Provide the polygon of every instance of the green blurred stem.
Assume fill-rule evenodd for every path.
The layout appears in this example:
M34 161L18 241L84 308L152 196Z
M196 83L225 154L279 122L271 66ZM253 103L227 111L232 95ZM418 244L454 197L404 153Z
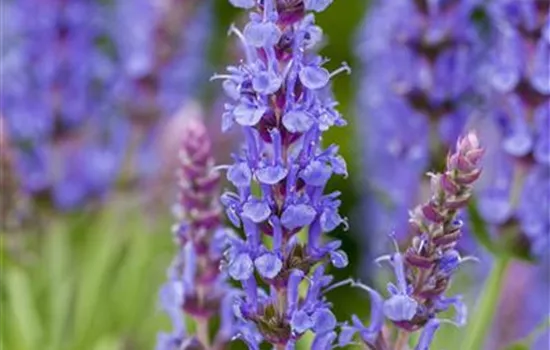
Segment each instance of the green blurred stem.
M209 323L208 318L198 318L196 322L196 331L197 337L198 339L205 349L209 349L210 347L209 330Z
M465 340L462 345L461 350L479 350L483 349L484 342L492 324L493 318L500 298L500 294L510 260L508 256L496 256L493 268L483 288L483 290L475 308L476 312L470 317L465 336Z

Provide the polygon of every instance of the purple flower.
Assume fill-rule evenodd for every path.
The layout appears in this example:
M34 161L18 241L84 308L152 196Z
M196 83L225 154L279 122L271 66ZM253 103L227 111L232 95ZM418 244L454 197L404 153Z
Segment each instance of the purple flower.
M384 302L380 296L369 288L356 284L370 293L373 301L371 326L367 330L355 318L352 326L344 325L340 340L340 344L348 344L356 332L360 333L362 341L374 348L386 348L388 341L381 331L384 317L403 332L412 332L423 329L416 349L428 349L434 334L442 321L437 318L440 313L454 307L455 313L455 320L445 320L460 327L466 323L466 307L459 296L447 297L445 295L453 274L464 260L455 248L461 235L462 223L457 218L458 210L466 205L472 194L472 184L481 176L480 162L484 152L475 133L471 132L459 139L456 145L456 151L447 157L445 172L436 174L430 173L431 181L431 198L410 213L409 228L415 234L410 245L404 253L398 251L390 256L382 256L377 261L390 261L397 282L388 284L389 297Z
M257 330L268 343L291 350L303 334L310 330L315 333L314 348L328 349L336 338L336 320L323 296L323 289L329 285L331 278L325 274L325 265L330 262L336 267L344 267L349 262L346 254L339 249L339 241L327 242L322 236L346 221L338 213L339 193L324 194L325 187L333 173L346 175L346 166L335 145L323 150L320 140L323 132L333 125L345 125L345 121L335 109L336 103L327 92L331 78L339 73L350 69L345 65L331 73L322 66L325 60L311 50L322 37L320 28L315 25L313 15L309 11L323 11L331 1L276 0L254 1L233 1L232 5L250 10L249 21L242 32L232 25L229 31L236 35L242 45L246 58L237 66L229 66L226 74L216 74L212 79L224 79L223 85L232 102L225 104L222 129L226 130L236 125L242 128L245 142L243 152L234 156L235 164L228 166L227 179L236 187L236 193L227 192L221 196L228 218L237 227L243 226L246 238L232 237L224 262L231 277L241 282L244 292L237 311L243 329L241 337L252 349L259 345L244 336L252 330ZM302 281L307 281L309 286L306 297L300 297L297 285ZM300 242L296 234L307 231L307 243ZM260 288L258 278L268 285L269 293ZM272 245L268 246L263 239L263 235L271 237Z
M195 318L200 327L208 328L209 320L216 315L220 315L221 323L214 342L218 348L230 341L234 334L234 319L232 315L232 308L234 293L226 283L226 274L219 271L219 265L226 247L227 240L231 238L231 233L221 226L221 208L218 202L219 175L213 168L214 162L211 155L211 145L206 128L200 120L190 119L181 138L183 142L180 154L179 197L175 210L180 221L174 226L173 233L179 250L168 272L169 279L162 288L160 294L161 305L172 320L174 329L171 334L159 333L157 349L169 350L184 348L184 344L196 344L200 348L210 345L210 340L203 334L198 334L194 337L189 337L184 330L183 313ZM248 271L252 273L253 262L244 253L244 259L235 259L228 272L232 277L240 276Z
M493 231L498 231L505 226L516 227L521 236L515 238L527 240L530 244L530 252L538 258L549 246L549 221L548 217L550 189L547 185L550 181L550 84L549 75L550 43L545 35L550 19L547 8L532 0L517 2L509 0L497 0L486 6L492 24L490 36L490 51L483 64L482 75L487 102L488 117L480 121L489 152L485 161L486 174L479 187L479 212Z
M154 141L160 139L162 126L174 118L180 108L197 96L206 76L205 56L211 31L212 1L208 0L182 2L178 1L168 1L161 3L151 0L137 0L131 3L117 0L111 20L111 37L119 59L120 72L115 92L123 109L122 113L129 123L143 135L137 142L139 146L136 157L136 166L132 175L148 180L160 172L159 152Z
M70 210L80 208L91 201L104 198L117 176L124 148L125 131L114 122L116 101L109 97L113 91L116 75L113 61L97 42L106 35L102 4L83 1L50 1L46 3L34 0L24 0L6 4L8 30L6 52L2 66L2 79L7 82L0 97L6 122L13 146L14 168L20 179L22 189L33 198L46 198L60 210ZM28 22L27 13L35 13L36 20Z

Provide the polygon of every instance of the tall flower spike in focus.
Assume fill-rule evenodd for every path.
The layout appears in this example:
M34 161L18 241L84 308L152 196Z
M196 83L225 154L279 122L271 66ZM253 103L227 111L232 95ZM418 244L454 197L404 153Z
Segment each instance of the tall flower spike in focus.
M312 345L314 349L329 349L336 337L336 320L323 293L333 279L325 273L328 262L339 268L347 265L347 255L340 249L341 241L327 241L324 235L346 222L339 214L339 192L324 194L325 185L333 173L346 176L346 165L335 144L324 149L321 144L322 133L334 125L341 126L347 123L336 110L337 102L332 98L329 85L332 77L350 69L345 65L331 73L322 67L326 60L316 54L314 48L322 38L322 30L314 24L314 16L310 11L323 11L332 1L230 0L234 6L250 9L249 21L242 32L232 25L230 30L241 42L245 56L239 65L228 67L227 74L214 75L213 79L224 79L223 88L233 102L227 104L222 123L224 131L237 124L243 130L245 142L241 153L234 155L235 162L227 170L227 177L237 191L223 193L222 200L228 217L235 226L244 228L245 238L232 237L225 261L226 269L232 278L241 282L244 292L237 304L235 312L241 323L238 336L252 349L259 349L259 342L252 336L259 332L264 340L278 349L292 349L305 332L312 331L315 335ZM297 288L303 283L308 288L304 297ZM307 239L298 237L302 231Z
M371 5L359 38L357 54L363 66L358 95L358 115L362 118L359 126L365 149L364 170L367 191L366 210L370 213L364 226L374 230L373 238L384 234L391 228L399 242L410 235L407 222L409 208L426 198L421 176L429 169L443 166L446 154L463 130L467 122L475 117L475 83L473 71L482 46L472 19L474 11L481 1L475 0L374 0ZM376 254L380 253L381 245L372 240L367 243Z
M355 333L359 333L362 341L375 350L389 349L400 350L406 348L410 332L423 330L415 350L428 350L435 332L443 322L449 322L462 327L466 322L466 307L459 296L449 297L445 295L454 273L467 258L463 258L455 248L461 236L462 222L457 219L458 210L466 206L472 194L473 184L480 176L481 170L479 165L484 152L475 133L471 132L457 142L456 151L447 157L446 168L443 173L429 174L431 181L431 198L410 213L409 223L411 231L415 233L411 243L404 252L397 251L392 254L377 259L378 262L387 261L392 267L396 279L395 283L388 283L389 297L385 300L376 292L368 287L358 284L371 294L371 325L365 328L355 316L352 324L343 326L339 344L343 346L350 343ZM388 339L381 333L385 318L399 330L397 339ZM454 307L455 313L454 320L439 319L438 314Z
M181 138L183 142L180 155L181 165L179 171L179 198L174 210L179 221L173 228L174 237L179 250L168 272L168 280L162 287L160 293L160 304L172 320L174 330L170 333L159 333L156 350L202 349L221 350L225 348L233 336L234 326L232 310L233 294L226 282L226 274L218 269L225 247L228 230L222 226L222 211L219 201L219 173L215 171L210 140L206 128L200 119L190 119ZM184 314L195 320L197 332L193 336L186 333ZM209 328L214 317L220 317L220 325L215 338L210 340Z

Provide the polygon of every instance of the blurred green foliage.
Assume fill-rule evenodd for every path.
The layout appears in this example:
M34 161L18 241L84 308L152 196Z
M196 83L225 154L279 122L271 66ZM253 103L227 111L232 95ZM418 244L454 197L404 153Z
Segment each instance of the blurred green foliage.
M172 245L166 226L146 221L141 213L134 210L122 209L118 203L106 207L98 213L73 217L54 217L47 224L46 232L15 237L2 237L2 271L0 308L2 312L0 343L3 349L18 350L49 349L53 350L74 349L149 349L153 347L157 331L161 328L169 329L169 322L157 311L156 296L160 283L164 280L166 267L171 258ZM24 248L13 249L13 239L24 240Z

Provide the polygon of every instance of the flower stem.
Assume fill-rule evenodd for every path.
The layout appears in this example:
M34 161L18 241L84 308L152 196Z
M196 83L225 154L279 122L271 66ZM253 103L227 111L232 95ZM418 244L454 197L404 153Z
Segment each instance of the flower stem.
M509 266L510 258L506 256L497 256L492 270L483 288L480 299L477 302L475 312L470 319L465 335L465 340L462 344L461 349L465 350L478 349L482 349L488 332L490 328L500 298L500 294L505 277L507 268Z
M197 338L206 350L210 347L209 330L209 323L207 318L201 318L196 320L196 334Z
M408 347L409 333L403 330L399 330L394 349L397 350L408 350Z

